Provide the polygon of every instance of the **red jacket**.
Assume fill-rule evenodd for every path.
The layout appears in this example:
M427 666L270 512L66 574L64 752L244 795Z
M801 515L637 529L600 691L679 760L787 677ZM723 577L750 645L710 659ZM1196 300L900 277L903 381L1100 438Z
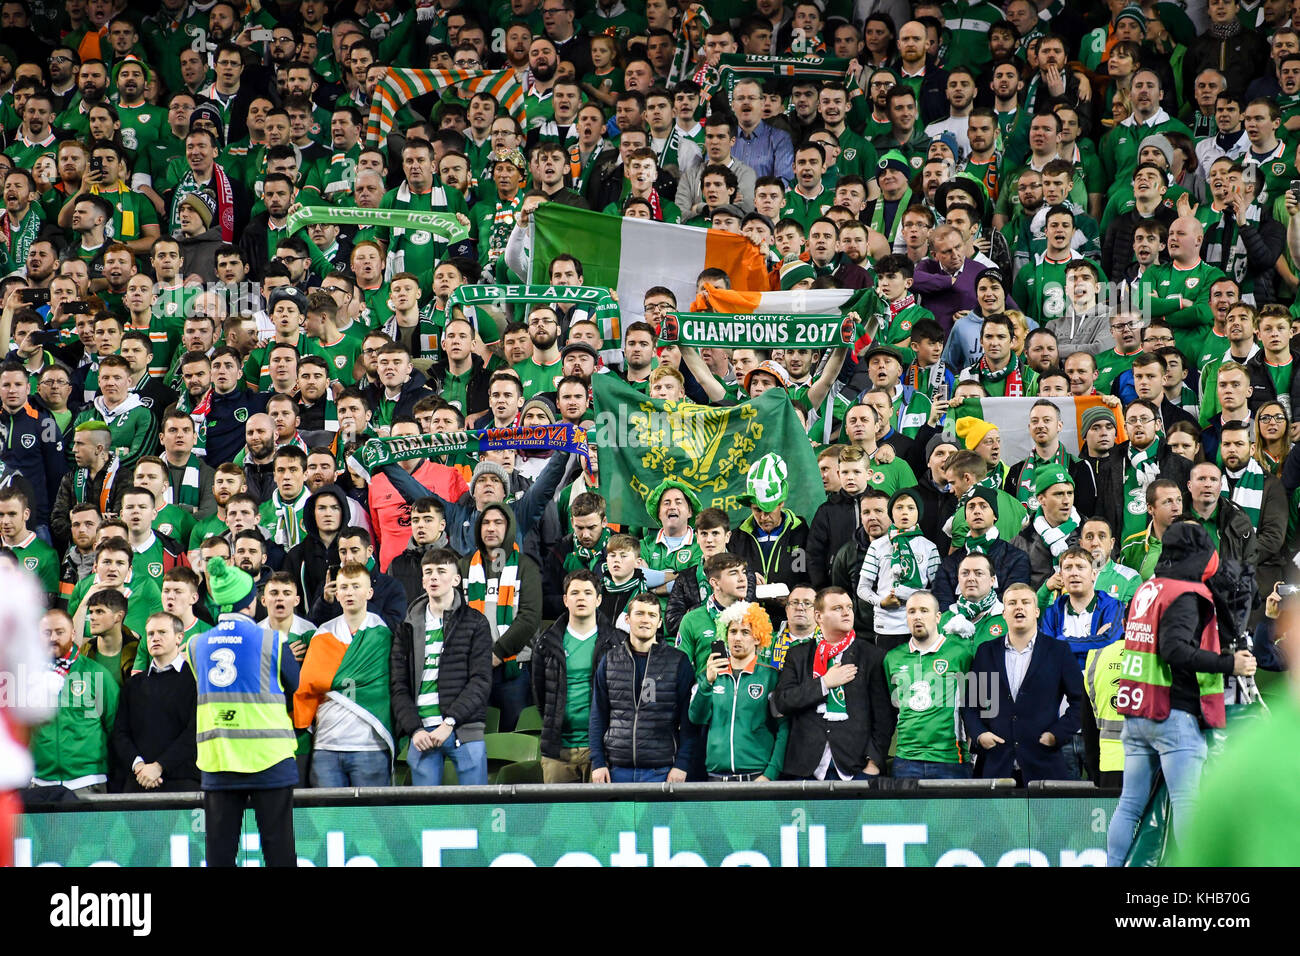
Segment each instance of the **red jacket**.
M371 480L369 492L369 512L380 571L387 572L390 564L408 545L410 538L410 505L384 474L376 474ZM447 501L455 502L469 490L463 474L453 467L424 460L412 474L415 479Z

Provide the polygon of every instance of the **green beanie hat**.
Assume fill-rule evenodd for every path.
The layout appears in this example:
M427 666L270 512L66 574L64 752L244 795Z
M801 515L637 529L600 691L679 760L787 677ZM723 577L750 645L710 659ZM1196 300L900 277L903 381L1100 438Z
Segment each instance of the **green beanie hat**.
M1041 495L1049 488L1057 484L1068 484L1074 488L1074 483L1068 472L1064 468L1057 467L1053 468L1036 469L1034 476L1034 495Z
M249 603L254 591L254 582L252 577L241 569L227 564L223 558L213 557L206 562L206 572L209 594L221 613L241 609Z

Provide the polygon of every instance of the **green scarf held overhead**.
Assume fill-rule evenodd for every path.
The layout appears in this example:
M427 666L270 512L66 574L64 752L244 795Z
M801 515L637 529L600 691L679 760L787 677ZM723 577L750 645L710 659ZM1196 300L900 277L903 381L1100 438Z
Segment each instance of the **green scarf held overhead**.
M165 492L165 499L166 503L197 509L200 504L200 467L201 459L192 452L184 467L181 485L178 490L169 484Z
M902 586L914 590L918 590L924 587L919 564L911 547L911 541L922 537L921 529L917 526L909 529L890 528L889 534L891 545L891 566L895 588Z
M610 528L604 527L594 547L589 548L580 544L575 535L572 551L566 557L564 561L564 569L566 573L578 570L588 570L595 571L603 559L611 533Z
M1264 484L1267 477L1258 462L1252 458L1241 472L1234 474L1225 469L1222 477L1221 496L1235 503L1245 511L1254 527L1259 528ZM1230 477L1235 484L1230 485Z
M1147 525L1147 507L1145 495L1147 486L1159 477L1159 457L1161 446L1161 437L1158 432L1151 444L1144 449L1137 449L1130 443L1124 471L1123 498L1124 511L1123 520L1123 533L1125 537L1143 531Z
M1032 451L1025 460L1016 491L1017 500L1036 511L1036 497L1033 492L1035 469L1040 466L1045 467L1057 467L1068 471L1075 459L1065 448L1063 443L1058 442L1057 452L1046 460L1038 458L1036 451Z
M998 603L998 599L996 589L991 588L984 598L973 601L963 597L958 598L954 606L958 614L972 624L976 623L982 616L994 608Z
M300 227L314 223L330 223L368 227L400 228L429 233L436 242L448 245L469 238L469 228L458 220L453 213L404 209L377 209L349 207L303 206L287 217L284 232L289 235L295 234Z

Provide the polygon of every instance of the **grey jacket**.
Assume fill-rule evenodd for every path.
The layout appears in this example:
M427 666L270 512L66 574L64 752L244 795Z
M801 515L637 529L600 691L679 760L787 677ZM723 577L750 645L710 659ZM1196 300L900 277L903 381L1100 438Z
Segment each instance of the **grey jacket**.
M680 209L684 218L690 218L699 214L704 207L701 192L701 182L703 170L710 162L706 154L704 161L683 174L678 183L675 202ZM736 175L738 182L736 203L745 214L754 210L754 196L756 185L756 173L754 169L733 156L727 165Z
M1068 356L1077 352L1083 352L1094 355L1106 350L1113 349L1115 345L1109 326L1110 316L1109 310L1103 302L1087 313L1079 314L1070 307L1062 317L1052 319L1044 324L1056 335L1059 359L1063 362Z

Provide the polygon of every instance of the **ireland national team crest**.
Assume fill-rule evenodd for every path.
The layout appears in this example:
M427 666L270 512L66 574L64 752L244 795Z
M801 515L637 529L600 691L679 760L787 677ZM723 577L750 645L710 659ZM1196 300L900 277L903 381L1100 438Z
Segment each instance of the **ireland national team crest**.
M346 363L346 356L342 355L339 355L334 358L334 363L336 367L341 370Z
M33 572L36 572L38 568L38 560L34 557L28 556L23 559L23 564L26 569Z
M150 562L147 569L150 576L156 578L162 576L163 570L162 562Z
M690 548L682 548L674 553L674 561L679 567L684 567L690 564L692 560L692 553Z
M234 410L234 418L241 423L246 421L248 417L248 408L241 407Z
M997 623L992 623L989 628L989 634L994 638L998 638L1002 637L1004 633L1004 629L1002 625Z
M25 449L31 449L35 446L36 436L33 434L28 433L21 436L21 443Z
M948 666L948 661L944 659L935 660L934 669L935 674L940 675L946 673Z
M897 566L895 577L896 582L902 580L908 580L919 577L914 553L910 547L898 547L895 559Z
M853 161L856 156L856 148L850 147L844 150L844 158L848 161Z
M1278 161L1271 164L1271 170L1274 176L1284 176L1286 169L1286 162Z
M1195 288L1199 282L1199 277L1195 276L1190 276L1185 281L1185 287L1190 290Z
M748 693L752 700L757 700L761 699L763 692L763 685L755 683L748 686Z

